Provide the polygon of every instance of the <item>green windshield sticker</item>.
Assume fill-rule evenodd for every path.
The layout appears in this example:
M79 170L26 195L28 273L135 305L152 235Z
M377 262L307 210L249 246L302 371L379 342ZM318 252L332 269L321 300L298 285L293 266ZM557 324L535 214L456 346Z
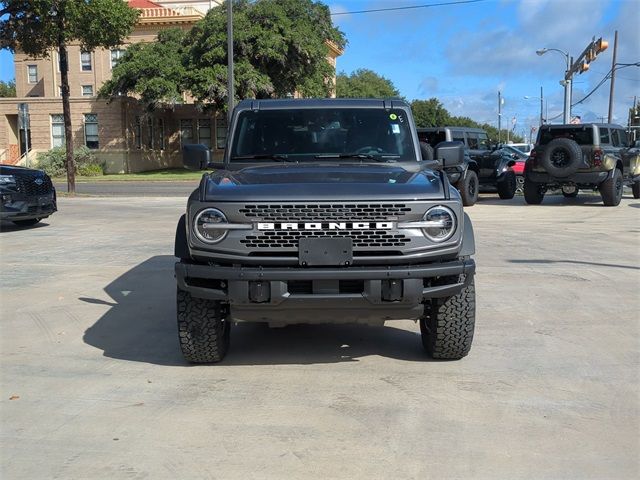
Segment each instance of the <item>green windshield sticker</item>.
M389 117L392 120L396 120L398 118L396 114L392 113L391 113Z

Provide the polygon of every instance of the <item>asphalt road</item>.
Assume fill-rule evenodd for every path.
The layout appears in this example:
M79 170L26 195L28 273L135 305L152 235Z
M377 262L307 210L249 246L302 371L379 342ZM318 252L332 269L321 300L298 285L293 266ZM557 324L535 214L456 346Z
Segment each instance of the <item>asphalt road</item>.
M187 198L194 189L198 187L199 181L120 181L76 182L76 193L85 195L100 196L147 196L170 197L178 197ZM58 192L67 192L67 184L57 182L53 184Z
M604 208L597 197L581 196L570 202L554 196L540 206L524 206L521 197L508 202L486 197L468 211L474 221L477 238L477 330L470 356L458 362L430 362L423 353L417 324L402 320L379 328L360 326L298 326L272 330L261 326L236 326L232 332L232 349L222 365L187 366L178 350L175 318L172 244L176 220L185 207L185 198L60 198L60 211L37 228L19 229L5 225L1 233L0 430L1 479L246 479L251 478L440 479L637 479L640 475L640 334L640 201L626 197L618 208Z

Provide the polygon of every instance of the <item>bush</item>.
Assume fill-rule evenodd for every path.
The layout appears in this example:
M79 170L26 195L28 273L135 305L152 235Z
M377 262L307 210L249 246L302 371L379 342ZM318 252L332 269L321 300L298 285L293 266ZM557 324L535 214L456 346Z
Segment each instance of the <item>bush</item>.
M45 152L38 153L37 158L38 167L46 172L49 176L56 177L64 176L66 172L64 164L65 160L66 151L64 147L57 147Z
M86 164L82 165L77 165L77 173L82 176L86 176L91 177L95 176L99 176L104 175L103 166L99 164Z
M104 164L97 159L94 152L85 146L81 146L74 150L74 160L76 168L76 174L83 176L98 176L104 174ZM65 147L57 147L45 152L39 153L37 159L39 168L45 171L49 176L56 177L66 176L66 170L64 165L66 153Z

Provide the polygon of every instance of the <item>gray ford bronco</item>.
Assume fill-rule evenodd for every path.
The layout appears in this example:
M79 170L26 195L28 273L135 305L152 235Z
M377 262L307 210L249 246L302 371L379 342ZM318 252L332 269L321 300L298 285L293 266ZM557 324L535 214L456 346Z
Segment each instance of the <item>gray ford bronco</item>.
M175 243L179 342L185 359L195 363L219 362L228 352L232 322L266 322L273 326L302 323L359 323L381 325L387 320L410 319L419 320L423 346L428 354L438 359L459 359L468 354L472 342L475 320L474 259L475 248L472 224L463 210L460 195L450 184L443 170L464 162L463 146L458 142L442 142L435 147L435 161L418 140L410 108L403 100L324 99L320 100L243 100L233 112L223 161L211 164L209 149L202 145L184 146L184 165L193 169L216 168L203 176L199 186L189 197L186 214L179 219Z

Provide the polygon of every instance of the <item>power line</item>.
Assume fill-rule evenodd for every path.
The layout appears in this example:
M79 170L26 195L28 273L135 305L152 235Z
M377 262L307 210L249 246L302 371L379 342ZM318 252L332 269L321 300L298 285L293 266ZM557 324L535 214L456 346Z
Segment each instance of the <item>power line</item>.
M482 2L487 0L460 0L458 1L445 2L439 3L418 5L398 7L394 7L375 9L357 11L347 12L340 12L330 13L331 16L345 15L352 14L371 13L378 12L393 11L413 9L434 7L439 6L443 6L463 4L469 4Z
M617 70L629 67L636 66L636 67L640 66L640 61L635 63L624 63L626 64L616 63L615 67L609 70L608 72L592 90L581 99L571 105L572 108L582 103L586 100L602 86L605 82L611 78L612 73L614 69ZM551 118L547 119L547 121L551 121L556 119L563 115L562 113Z

